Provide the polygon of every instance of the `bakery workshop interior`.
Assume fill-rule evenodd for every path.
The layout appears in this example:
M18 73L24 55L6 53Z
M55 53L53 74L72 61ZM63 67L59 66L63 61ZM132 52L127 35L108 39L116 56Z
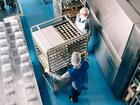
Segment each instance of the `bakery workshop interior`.
M0 105L140 105L140 0L0 0Z

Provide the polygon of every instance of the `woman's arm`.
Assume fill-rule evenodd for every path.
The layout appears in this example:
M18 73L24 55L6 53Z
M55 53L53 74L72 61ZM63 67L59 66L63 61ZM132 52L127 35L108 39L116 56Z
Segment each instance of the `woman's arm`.
M63 73L65 74L59 75L55 74L50 72L48 72L48 75L53 76L51 77L57 80L62 81L67 79L71 77L70 76L68 72Z

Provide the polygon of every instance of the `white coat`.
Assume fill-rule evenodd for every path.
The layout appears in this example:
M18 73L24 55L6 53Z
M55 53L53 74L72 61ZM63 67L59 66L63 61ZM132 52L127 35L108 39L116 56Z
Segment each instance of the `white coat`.
M90 23L88 17L83 20L81 20L80 15L78 12L76 19L75 24L80 31L84 34L88 34L86 33L90 34L90 29L91 31L90 27Z

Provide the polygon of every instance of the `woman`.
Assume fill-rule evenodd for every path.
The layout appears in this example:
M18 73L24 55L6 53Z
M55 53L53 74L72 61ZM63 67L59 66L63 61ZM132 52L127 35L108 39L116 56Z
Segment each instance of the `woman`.
M69 69L68 70L68 71L61 75L51 74L53 73L48 72L48 74L52 76L54 78L61 81L65 80L69 78L71 78L72 82L72 86L71 93L72 93L69 98L70 98L70 100L76 103L77 101L78 103L78 96L80 95L81 91L87 89L87 84L88 78L87 71L89 67L89 64L87 60L85 59L81 60L81 54L78 52L73 52L72 56L71 57L71 63L73 67Z

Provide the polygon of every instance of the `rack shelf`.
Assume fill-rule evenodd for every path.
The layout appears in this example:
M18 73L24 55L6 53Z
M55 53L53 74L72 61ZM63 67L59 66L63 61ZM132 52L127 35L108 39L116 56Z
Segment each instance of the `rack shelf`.
M131 78L130 84L128 88L127 92L124 98L125 102L129 105L140 105L140 61L136 68L135 72L132 79Z
M83 0L72 0L70 3L65 0L53 0L53 3L54 13L56 17L64 15L67 15L70 20L74 22L77 14L79 11L83 6Z
M59 82L55 80L50 76L47 75L48 70L49 71L52 73L57 74L63 74L67 70L70 65L70 59L73 52L76 51L80 52L80 53L86 50L87 45L88 35L86 34L81 33L77 28L67 17L68 16L61 16L59 17L46 22L36 25L31 28L33 39L36 50L36 52L38 56L38 58L44 69L43 73L44 73L45 77L47 74L46 80L53 92L54 92L61 89L66 86L69 82L69 80L63 81L63 83Z

